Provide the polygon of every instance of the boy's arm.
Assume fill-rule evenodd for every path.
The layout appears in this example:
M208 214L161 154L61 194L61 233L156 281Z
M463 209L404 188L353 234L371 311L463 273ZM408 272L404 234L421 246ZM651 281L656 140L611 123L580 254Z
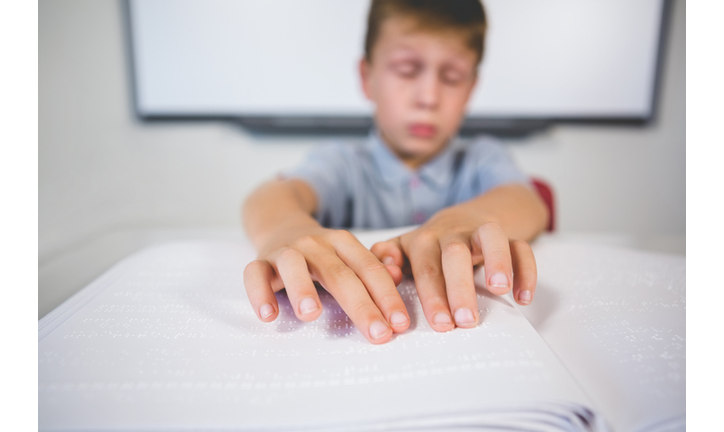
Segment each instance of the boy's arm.
M243 219L244 227L250 239L257 249L267 241L269 236L285 225L299 225L318 226L312 215L317 206L316 197L312 190L303 182L296 180L288 180L286 181L273 181L265 184L252 193L245 203L243 209Z
M544 202L537 193L522 184L509 184L494 188L473 199L447 209L454 215L462 215L468 213L472 216L477 217L479 221L490 222L495 222L500 225L508 238L526 241L532 240L543 231L548 224L549 214Z
M479 319L472 267L484 262L487 288L494 294L502 295L513 289L514 298L521 305L529 304L532 300L535 289L537 273L534 256L527 242L539 234L547 224L548 214L544 204L537 194L522 184L510 184L497 187L471 200L442 210L416 230L391 240L374 245L371 250L382 262L392 261L398 266L409 265L415 280L422 306L428 321L434 329L441 331L449 330L455 327L474 327Z
M410 322L408 314L396 287L402 276L398 267L384 265L349 232L324 228L312 217L317 207L317 196L307 183L297 180L278 180L267 183L252 193L244 205L243 214L245 229L258 252L258 259L247 266L244 272L244 283L252 306L262 321L271 322L278 316L279 310L275 292L285 288L296 316L303 321L314 321L321 313L321 304L314 285L315 280L331 293L360 331L373 343L388 342L394 332L406 331ZM396 275L396 282L390 274Z

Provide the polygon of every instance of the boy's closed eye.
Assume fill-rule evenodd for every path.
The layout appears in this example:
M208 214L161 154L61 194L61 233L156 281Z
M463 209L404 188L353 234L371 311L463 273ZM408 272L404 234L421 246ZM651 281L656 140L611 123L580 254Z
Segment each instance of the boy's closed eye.
M391 69L399 76L405 78L413 78L419 74L422 71L423 67L422 63L418 61L410 59L406 59L404 60L399 60L391 62Z
M452 66L447 66L442 69L441 74L441 78L444 83L455 86L464 82L469 78L470 74L461 70L460 68Z
M390 67L393 72L402 78L411 79L416 77L423 71L424 67L423 63L421 61L413 59L400 59L391 62ZM440 78L443 83L454 86L461 84L467 81L471 74L460 67L456 65L445 65L440 71Z

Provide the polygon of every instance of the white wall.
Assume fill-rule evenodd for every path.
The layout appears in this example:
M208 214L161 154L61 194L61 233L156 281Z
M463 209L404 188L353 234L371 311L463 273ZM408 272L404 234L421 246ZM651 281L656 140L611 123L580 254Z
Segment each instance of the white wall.
M312 137L257 137L230 123L185 123L143 124L133 117L121 2L117 1L79 0L39 1L39 257L41 264L63 251L113 231L136 228L184 228L239 226L239 204L254 187L283 167L294 165L319 139ZM657 122L647 127L560 126L526 140L511 142L511 152L527 172L547 178L557 190L560 232L617 232L635 235L658 234L685 235L685 2L676 0L674 6L663 78L661 105Z

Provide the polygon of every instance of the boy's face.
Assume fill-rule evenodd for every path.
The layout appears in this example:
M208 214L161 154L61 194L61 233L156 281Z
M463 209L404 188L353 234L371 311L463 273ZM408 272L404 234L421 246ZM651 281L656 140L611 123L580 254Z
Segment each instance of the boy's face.
M376 124L383 139L395 154L410 167L417 168L437 155L456 133L463 119L467 103L477 80L476 68L477 64L475 52L466 46L464 39L458 32L427 32L417 29L409 19L392 17L382 24L377 42L372 50L370 63L364 59L359 63L364 94L376 105L375 116Z

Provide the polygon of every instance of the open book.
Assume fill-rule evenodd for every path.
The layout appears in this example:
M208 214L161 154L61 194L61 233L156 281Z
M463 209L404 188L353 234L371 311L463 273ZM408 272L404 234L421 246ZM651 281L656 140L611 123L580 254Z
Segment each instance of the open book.
M538 291L531 307L518 307L509 296L496 297L485 291L481 270L476 276L481 325L440 334L431 330L423 315L412 280L406 279L398 288L411 315L412 327L386 344L375 346L366 341L329 294L320 289L324 312L315 323L297 321L283 291L278 294L281 315L271 324L260 323L248 302L242 280L243 269L256 255L251 245L235 242L181 242L151 247L126 259L39 321L39 430L391 430L660 431L685 430L685 257L552 241L534 245L539 271ZM358 235L366 246L390 236L390 232L372 232Z

